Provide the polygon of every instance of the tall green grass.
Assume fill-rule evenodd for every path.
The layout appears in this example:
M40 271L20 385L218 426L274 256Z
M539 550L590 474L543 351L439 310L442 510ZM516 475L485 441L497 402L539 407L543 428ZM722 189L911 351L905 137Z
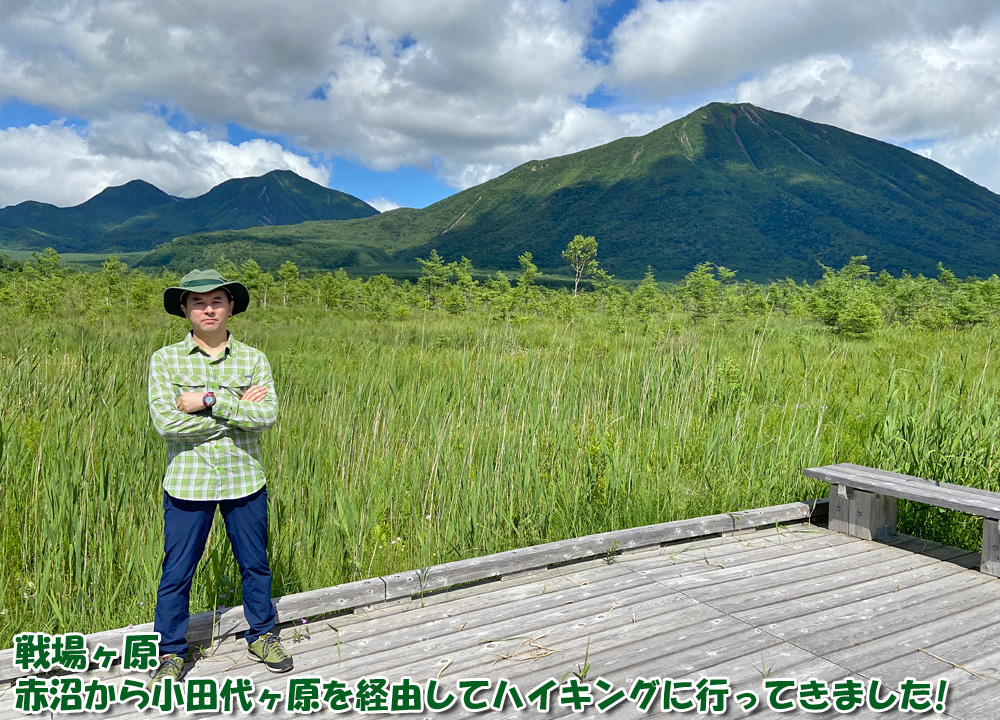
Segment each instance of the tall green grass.
M844 340L810 324L786 319L693 324L675 319L611 326L596 312L565 322L539 317L516 323L432 312L391 320L271 308L248 312L230 326L237 337L264 350L270 358L281 405L280 420L261 442L270 493L271 559L277 595L543 542L656 522L824 496L827 486L802 478L802 467L848 460L996 489L996 438L1000 423L995 372L996 339L991 330L886 332L870 341ZM151 620L159 576L164 445L150 425L146 403L146 368L152 350L182 337L184 324L155 312L96 323L51 321L2 328L0 351L0 646L19 631L93 631ZM220 523L213 533L193 591L192 611L240 603L238 574ZM975 526L960 518L914 508L903 512L904 531L926 526L946 542L975 543Z

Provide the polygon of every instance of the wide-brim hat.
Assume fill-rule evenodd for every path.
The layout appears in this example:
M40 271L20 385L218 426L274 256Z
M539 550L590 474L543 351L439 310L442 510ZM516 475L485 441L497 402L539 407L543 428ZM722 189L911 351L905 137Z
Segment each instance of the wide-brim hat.
M209 269L196 269L185 275L181 280L179 286L167 288L164 292L163 302L165 310L169 313L181 317L186 317L181 307L181 302L185 294L191 292L203 293L222 288L228 291L234 303L232 315L239 314L248 308L250 298L248 289L241 283L237 281L228 281L217 271Z

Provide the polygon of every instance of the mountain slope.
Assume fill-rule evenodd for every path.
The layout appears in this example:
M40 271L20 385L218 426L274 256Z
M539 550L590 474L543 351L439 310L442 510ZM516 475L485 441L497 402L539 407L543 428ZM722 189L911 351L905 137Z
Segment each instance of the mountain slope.
M347 223L310 223L307 227L255 229L236 234L182 238L147 255L147 264L183 263L190 253L302 258L304 268L333 267L324 261L329 256L358 259L342 265L360 270L408 265L436 248L448 261L466 255L479 267L517 267L517 255L529 249L542 270L565 270L561 252L576 233L597 236L601 266L623 277L640 277L649 265L660 279L677 279L699 262L710 261L739 270L741 279L816 278L822 271L819 263L839 268L853 255L867 254L874 269L934 273L939 260L960 275L1000 273L1000 197L925 157L886 143L747 104L712 103L643 137L622 139L572 155L528 162L493 180L461 192L421 210L402 209ZM389 263L367 264L383 254Z
M378 211L357 198L319 185L288 171L273 171L260 177L234 179L222 183L203 195L192 199L175 198L147 183L136 180L119 187L108 188L81 205L65 208L30 202L0 210L0 247L39 249L50 246L61 252L88 252L145 250L178 236L198 232L293 224L314 220L336 220L374 216Z

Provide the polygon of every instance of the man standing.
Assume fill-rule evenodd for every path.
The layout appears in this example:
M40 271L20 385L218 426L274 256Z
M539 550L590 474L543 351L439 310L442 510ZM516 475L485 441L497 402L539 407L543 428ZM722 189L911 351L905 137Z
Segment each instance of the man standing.
M292 669L292 660L273 631L275 616L271 600L271 576L267 556L267 494L258 443L259 435L277 420L277 406L269 364L263 353L234 339L227 330L228 318L245 310L249 303L249 290L239 282L230 282L213 270L194 270L183 277L179 286L166 289L163 304L168 313L189 319L192 331L180 342L158 349L150 359L149 404L154 427L167 443L167 469L163 485L164 555L153 629L160 634L160 660L150 686L167 677L180 678L188 650L185 635L188 627L190 590L218 506L241 573L244 612L249 626L246 635L249 657L277 673Z

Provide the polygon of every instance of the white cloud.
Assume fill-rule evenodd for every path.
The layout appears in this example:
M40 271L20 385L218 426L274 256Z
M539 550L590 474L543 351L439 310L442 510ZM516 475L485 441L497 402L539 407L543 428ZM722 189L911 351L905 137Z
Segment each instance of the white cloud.
M1000 129L995 128L969 136L965 136L959 139L937 142L931 147L918 151L923 155L952 169L995 192L1000 192Z
M612 66L614 81L627 92L640 92L652 98L669 97L671 93L699 91L712 87L724 87L780 65L816 55L858 53L884 42L944 36L960 28L977 28L997 13L989 0L969 0L959 3L940 3L935 0L844 0L834 3L827 0L705 0L681 2L640 1L635 9L617 26L612 36L614 50Z
M757 78L741 83L736 90L736 99L898 143L918 141L931 143L930 157L996 191L1000 191L1000 150L995 128L1000 109L1000 23L976 31L962 27L943 37L884 42L853 58L842 55L815 55L776 67Z
M13 97L77 117L98 118L108 111L133 114L152 104L212 125L234 122L256 132L284 135L306 150L351 158L382 171L406 165L449 168L498 164L507 168L527 158L542 136L553 140L541 150L547 154L585 145L567 144L557 131L582 107L581 99L601 82L600 70L583 57L596 0L568 3L557 0L467 1L360 0L351 4L309 0L278 4L265 0L91 2L87 0L53 1L12 6L0 26L0 98ZM456 178L467 171L445 170L445 178Z
M260 175L274 169L289 169L320 184L329 185L330 171L311 165L308 159L289 152L276 143L258 139L235 145L197 131L180 132L169 127L161 118L147 115L129 115L93 122L85 131L69 126L61 121L42 126L34 125L0 131L0 207L32 199L63 206L75 205L88 199L105 187L123 184L139 177L174 195L194 197L229 178Z
M367 201L368 204L380 212L384 212L402 207L399 203L380 196Z
M274 145L234 146L208 134L144 127L153 118L168 117L183 130L238 124L253 132L285 138L302 152L350 159L384 172L406 165L433 170L445 183L464 189L524 162L581 150L626 135L643 134L695 107L693 95L708 100L745 100L897 142L920 138L938 142L938 157L965 158L999 112L1000 8L990 0L943 3L932 0L641 0L611 33L609 65L585 57L597 9L609 0L355 0L351 4L316 0L276 3L266 0L32 0L6 0L0 6L0 101L12 98L85 121L86 133L49 127L52 146L35 154L51 163L52 197L74 195L59 178L67 173L93 187L126 168L158 173L184 193L267 157L324 177L329 173ZM28 135L7 130L0 153L0 177L8 177L4 156ZM587 108L584 98L599 88L618 98L603 109ZM102 133L103 122L124 130Z

